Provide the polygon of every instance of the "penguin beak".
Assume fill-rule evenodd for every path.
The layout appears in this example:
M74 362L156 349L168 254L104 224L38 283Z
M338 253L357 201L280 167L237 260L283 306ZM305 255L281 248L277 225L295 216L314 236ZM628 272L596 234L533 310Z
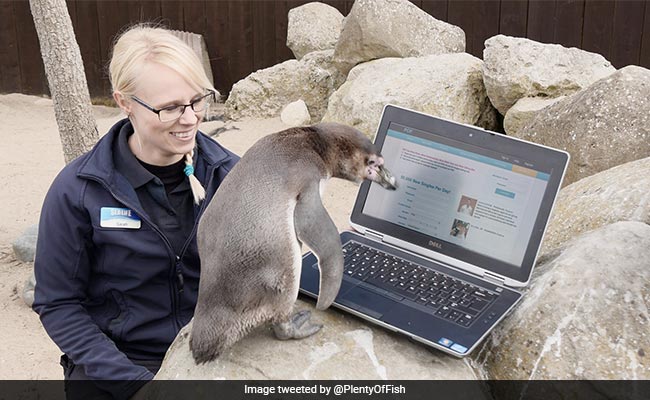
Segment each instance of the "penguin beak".
M389 190L396 190L397 186L396 179L384 165L379 165L376 170L375 178L372 180L379 184L383 187Z

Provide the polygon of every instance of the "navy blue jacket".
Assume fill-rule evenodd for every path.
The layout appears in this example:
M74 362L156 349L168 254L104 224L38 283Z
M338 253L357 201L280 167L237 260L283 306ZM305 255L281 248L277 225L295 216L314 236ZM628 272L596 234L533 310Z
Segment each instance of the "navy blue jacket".
M113 146L123 125L131 123L126 119L117 123L90 151L67 165L55 179L45 199L40 219L35 263L36 285L33 309L38 313L46 331L63 352L91 378L102 380L117 380L121 382L95 382L118 398L128 397L143 384L136 382L154 377L146 368L134 364L129 359L161 359L181 328L192 318L197 299L200 264L196 241L198 219L226 175L240 159L200 132L196 137L195 174L206 189L206 198L195 210L194 228L180 255L175 253L168 240L142 208L135 191L123 175L116 170L113 159ZM100 211L102 207L128 208L142 220L140 229L108 228L100 226Z

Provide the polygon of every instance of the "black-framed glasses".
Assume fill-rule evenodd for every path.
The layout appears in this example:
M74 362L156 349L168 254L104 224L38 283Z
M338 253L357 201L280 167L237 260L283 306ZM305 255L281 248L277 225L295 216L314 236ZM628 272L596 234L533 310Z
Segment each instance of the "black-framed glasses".
M157 109L149 105L135 96L130 96L133 100L142 106L156 114L161 122L170 122L179 119L184 113L188 106L197 114L205 112L208 108L211 102L215 102L215 95L213 91L188 103L190 104L172 105L159 109Z

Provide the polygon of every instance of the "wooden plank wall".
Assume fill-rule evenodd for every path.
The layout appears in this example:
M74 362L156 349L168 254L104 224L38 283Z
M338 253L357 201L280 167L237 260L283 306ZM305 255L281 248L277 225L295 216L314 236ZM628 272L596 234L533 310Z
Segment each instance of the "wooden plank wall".
M232 84L256 70L294 57L286 46L287 14L290 9L310 1L236 0L151 0L135 1L113 0L67 0L68 7L82 55L92 97L107 97L110 93L107 70L111 45L115 37L125 26L143 21L160 23L170 28L203 34L207 44L216 86L223 94L227 94ZM650 68L650 0L410 0L416 5L434 17L459 26L466 32L468 53L482 58L483 44L487 38L500 33L512 36L525 37L542 42L578 47L601 54L618 68L631 64ZM39 94L48 93L47 83L28 0L0 1L0 93L16 92ZM350 0L324 0L346 16L354 2Z

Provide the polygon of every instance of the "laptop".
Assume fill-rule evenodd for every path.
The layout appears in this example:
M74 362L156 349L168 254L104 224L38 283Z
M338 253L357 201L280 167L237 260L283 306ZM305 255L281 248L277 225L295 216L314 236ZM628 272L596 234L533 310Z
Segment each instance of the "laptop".
M528 284L550 215L569 160L569 153L392 105L385 105L375 140L389 170L397 180L397 191L389 191L368 180L361 184L350 219L351 226L356 230L341 233L345 264L342 284L333 306L371 322L458 357L467 356L515 306L523 296L519 289ZM300 292L317 299L319 283L319 272L315 255L308 253L303 256Z

